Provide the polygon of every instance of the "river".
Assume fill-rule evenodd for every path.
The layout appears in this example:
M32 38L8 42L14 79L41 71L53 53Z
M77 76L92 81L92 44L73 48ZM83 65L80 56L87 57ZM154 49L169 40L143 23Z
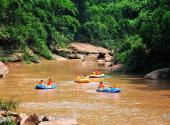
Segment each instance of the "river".
M111 74L106 70L104 68L93 63L88 63L82 62L78 60L71 60L67 61L58 62L54 61L45 61L39 64L34 64L12 63L8 64L10 72L6 77L0 80L0 99L17 99L22 102L17 110L18 112L31 113L49 114L56 115L63 117L75 118L78 121L79 125L168 125L170 122L170 81L164 81L148 80L144 79L140 76L130 75L125 75ZM91 78L92 82L88 84L78 84L73 81L73 78L78 74L89 74L98 68L103 72L110 75L111 77L99 79L92 79ZM98 93L95 91L100 81L102 81L106 84L111 85L114 83L118 84L122 90L121 93L112 94L102 93ZM58 83L58 88L55 90L38 90L34 89L36 82L42 79L46 81L50 78Z

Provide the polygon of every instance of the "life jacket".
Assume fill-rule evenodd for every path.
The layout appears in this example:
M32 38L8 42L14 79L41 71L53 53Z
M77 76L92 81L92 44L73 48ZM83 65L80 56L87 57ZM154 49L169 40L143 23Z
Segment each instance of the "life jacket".
M99 88L104 88L105 87L103 83L100 83L99 86Z
M96 71L95 73L96 75L100 75L102 73L100 71Z
M43 84L43 81L39 81L41 82L38 82L38 84Z
M50 81L46 84L50 86L51 84L52 86L52 81Z

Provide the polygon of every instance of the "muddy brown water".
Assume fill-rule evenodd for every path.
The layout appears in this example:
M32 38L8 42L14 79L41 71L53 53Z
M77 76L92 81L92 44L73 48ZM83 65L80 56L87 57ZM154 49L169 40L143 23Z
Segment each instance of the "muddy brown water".
M109 74L109 71L103 69L95 64L82 62L78 60L71 60L62 62L50 61L45 61L39 64L27 64L17 63L9 64L10 73L4 78L0 80L0 99L18 99L22 102L17 110L19 112L32 113L49 114L56 115L62 117L74 118L78 121L79 125L166 125L170 124L170 81L160 81L144 80L141 76L123 75ZM95 79L91 79L91 83L87 84L78 84L73 81L73 78L78 74L89 74L96 69L100 69L105 73L110 75L110 78ZM111 85L114 83L118 84L122 90L122 92L116 94L98 93L95 91L100 81L102 81L106 84ZM56 81L58 85L58 88L54 90L38 90L34 89L36 82L42 79L47 82L48 78L50 78Z

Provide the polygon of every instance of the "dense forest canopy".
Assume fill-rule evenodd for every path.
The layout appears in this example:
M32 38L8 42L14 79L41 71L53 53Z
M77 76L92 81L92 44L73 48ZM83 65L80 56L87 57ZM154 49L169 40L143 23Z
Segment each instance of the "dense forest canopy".
M116 61L125 64L126 70L136 72L141 72L152 69L170 66L170 1L168 0L0 0L0 45L6 46L4 45L12 46L26 53L28 48L34 49L37 54L45 57L48 59L52 59L51 55L50 46L65 47L68 43L73 41L88 42L94 44L103 46L113 50L116 55Z

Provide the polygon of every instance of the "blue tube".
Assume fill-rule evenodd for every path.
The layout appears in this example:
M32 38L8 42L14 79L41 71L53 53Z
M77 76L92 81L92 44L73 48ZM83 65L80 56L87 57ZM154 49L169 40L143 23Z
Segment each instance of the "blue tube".
M34 87L37 89L53 89L57 88L57 87L56 83L54 83L50 86L49 86L46 84L38 84Z
M121 91L121 89L119 88L105 88L103 89L99 88L95 91L100 92L113 93L117 93Z

